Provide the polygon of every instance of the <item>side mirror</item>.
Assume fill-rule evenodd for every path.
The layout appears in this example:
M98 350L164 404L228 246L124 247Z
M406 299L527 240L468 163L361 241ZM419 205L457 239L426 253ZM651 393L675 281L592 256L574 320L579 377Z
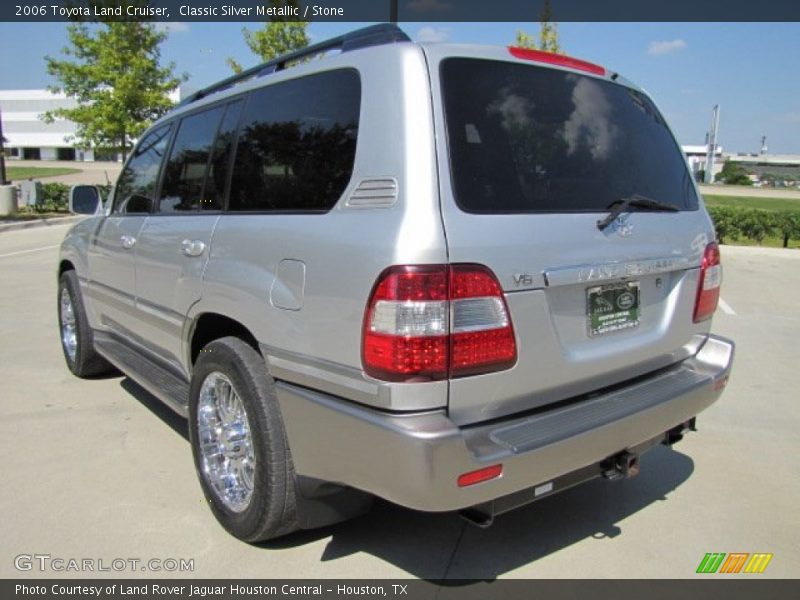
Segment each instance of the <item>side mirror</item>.
M85 185L78 185L71 187L69 195L69 211L74 214L80 214L93 215L97 214L100 206L102 206L102 200L99 188L95 186Z

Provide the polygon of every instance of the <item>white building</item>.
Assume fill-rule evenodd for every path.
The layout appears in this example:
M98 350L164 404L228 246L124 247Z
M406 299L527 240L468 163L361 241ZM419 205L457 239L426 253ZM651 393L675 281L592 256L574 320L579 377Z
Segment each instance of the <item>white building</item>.
M0 90L0 110L2 114L2 128L5 139L5 154L8 159L92 161L96 160L116 160L116 155L97 155L94 149L77 149L72 138L76 131L76 124L70 120L58 119L52 123L46 123L39 118L44 112L60 108L73 108L79 105L77 101L62 94L55 94L45 89L34 89L30 90ZM181 89L176 89L169 97L174 103L181 99Z
M698 179L701 171L705 171L708 152L708 145L683 145L681 146L691 171L695 178ZM722 146L716 146L714 156L714 166L712 176L721 171L724 161L722 150Z
M78 103L62 94L54 94L46 90L0 90L0 108L2 112L3 134L6 139L5 148L7 158L14 159L94 161L94 151L75 149L74 144L65 140L75 134L76 126L73 122L61 119L48 124L39 119L42 113L59 108L74 108Z

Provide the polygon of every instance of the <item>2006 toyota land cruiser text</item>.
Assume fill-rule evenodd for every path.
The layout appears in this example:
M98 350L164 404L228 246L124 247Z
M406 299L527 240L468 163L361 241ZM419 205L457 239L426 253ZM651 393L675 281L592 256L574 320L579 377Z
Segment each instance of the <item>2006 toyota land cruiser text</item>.
M414 44L397 28L387 25L368 28L278 59L198 92L152 126L137 142L105 207L71 229L61 247L58 306L63 349L70 371L84 378L116 367L188 419L191 444L202 488L216 517L232 535L251 542L333 522L366 511L374 495L422 511L458 511L477 524L488 525L493 516L593 477L618 478L638 472L638 455L659 443L672 444L694 425L695 416L718 398L731 370L733 342L708 334L719 294L721 266L714 230L672 133L649 96L611 71L581 60L523 49ZM83 187L71 192L75 211L95 212L96 190ZM302 57L332 49L341 51L315 61Z

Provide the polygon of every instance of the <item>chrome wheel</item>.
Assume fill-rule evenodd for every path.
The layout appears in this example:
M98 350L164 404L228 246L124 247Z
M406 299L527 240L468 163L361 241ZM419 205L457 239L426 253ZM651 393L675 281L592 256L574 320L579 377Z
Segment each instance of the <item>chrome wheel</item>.
M61 336L62 344L70 362L74 362L76 358L78 341L74 307L68 290L65 286L61 291L59 305L59 309L61 329Z
M256 463L252 437L247 415L242 400L228 377L219 371L213 371L204 380L200 390L197 409L198 441L202 469L208 482L224 505L233 512L242 512L248 507L253 493Z

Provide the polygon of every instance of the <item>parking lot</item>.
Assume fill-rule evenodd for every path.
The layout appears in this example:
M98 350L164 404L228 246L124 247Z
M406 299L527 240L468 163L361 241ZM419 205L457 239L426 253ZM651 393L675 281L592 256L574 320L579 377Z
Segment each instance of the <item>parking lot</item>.
M4 516L0 544L0 577L42 576L38 571L19 572L14 565L16 555L35 553L77 559L194 559L194 572L168 574L205 577L390 578L535 578L585 577L692 578L705 552L763 552L775 554L762 577L800 577L800 395L797 391L800 331L800 251L723 246L723 303L714 320L714 331L737 341L737 355L732 378L722 399L698 418L699 432L688 436L672 450L660 446L644 457L640 476L623 482L594 481L498 518L493 527L481 531L455 516L418 513L379 501L369 514L357 520L251 547L224 533L207 508L195 476L184 422L126 377L115 377L91 381L76 380L65 368L58 340L55 305L57 248L68 226L63 225L0 233L0 448L3 458L3 484L0 490L0 510ZM159 572L111 572L112 576L165 575ZM99 573L48 573L44 576L91 576Z

